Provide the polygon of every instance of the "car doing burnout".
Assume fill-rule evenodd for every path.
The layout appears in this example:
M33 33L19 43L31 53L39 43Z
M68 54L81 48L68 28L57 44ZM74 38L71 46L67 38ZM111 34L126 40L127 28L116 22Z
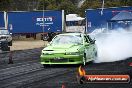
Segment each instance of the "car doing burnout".
M67 33L63 34L60 34L55 36L49 44L43 49L40 57L41 59L41 64L45 65L43 66L50 64L84 64L84 66L86 62L92 61L96 58L97 54L97 49L95 44L95 40L92 40L89 35L88 35L81 33Z

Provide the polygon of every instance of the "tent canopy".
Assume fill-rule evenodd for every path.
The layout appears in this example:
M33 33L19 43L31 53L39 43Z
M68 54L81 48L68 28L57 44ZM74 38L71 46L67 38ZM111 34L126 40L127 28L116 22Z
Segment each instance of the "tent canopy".
M110 20L109 21L109 22L122 21L132 21L132 13L130 12L125 11L121 12L116 15Z
M81 17L80 17L76 14L70 14L66 15L66 21L78 21L86 19Z

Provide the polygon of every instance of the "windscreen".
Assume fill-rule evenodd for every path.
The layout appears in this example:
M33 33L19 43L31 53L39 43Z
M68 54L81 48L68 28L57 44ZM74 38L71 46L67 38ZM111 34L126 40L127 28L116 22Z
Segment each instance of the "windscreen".
M53 40L52 43L53 45L62 44L81 44L82 42L82 38L80 36L66 35L58 35L60 36L56 36Z
M9 34L8 30L0 30L0 34L3 35Z

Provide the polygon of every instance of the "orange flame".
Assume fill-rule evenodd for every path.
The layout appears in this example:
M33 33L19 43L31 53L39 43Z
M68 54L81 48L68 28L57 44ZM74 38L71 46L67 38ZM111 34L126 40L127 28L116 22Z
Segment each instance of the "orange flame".
M84 76L86 73L84 69L83 69L81 65L78 70L79 71L79 75L82 76Z

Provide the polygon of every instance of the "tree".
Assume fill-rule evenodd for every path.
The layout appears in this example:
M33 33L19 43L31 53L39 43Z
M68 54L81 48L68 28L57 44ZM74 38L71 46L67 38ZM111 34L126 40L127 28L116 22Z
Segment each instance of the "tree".
M12 0L0 0L0 10L2 11L6 11L10 10L10 2L11 4Z
M61 10L65 10L65 14L73 13L77 13L78 11L77 5L76 7L72 2L68 0L65 0L61 2L58 9Z
M87 9L94 8L101 8L102 6L102 0L86 0L81 7L79 11L81 11L78 13L82 16L86 15L85 14L85 10ZM106 8L111 7L115 7L128 6L132 6L132 0L104 0L105 2L104 7Z
M71 13L78 13L82 15L83 16L84 16L85 10L91 8L101 8L102 4L102 0L84 0L86 1L82 4L81 8L77 8L77 4L79 0L0 0L0 9L1 11L5 10L9 11L12 10L21 10L19 11L26 10L41 10L45 9L50 10L63 10L61 9L65 10L66 14ZM109 7L127 6L132 6L132 0L104 0L105 2L105 6L106 8Z
M47 6L47 9L50 10L58 10L58 8L55 4L53 5L51 4Z

